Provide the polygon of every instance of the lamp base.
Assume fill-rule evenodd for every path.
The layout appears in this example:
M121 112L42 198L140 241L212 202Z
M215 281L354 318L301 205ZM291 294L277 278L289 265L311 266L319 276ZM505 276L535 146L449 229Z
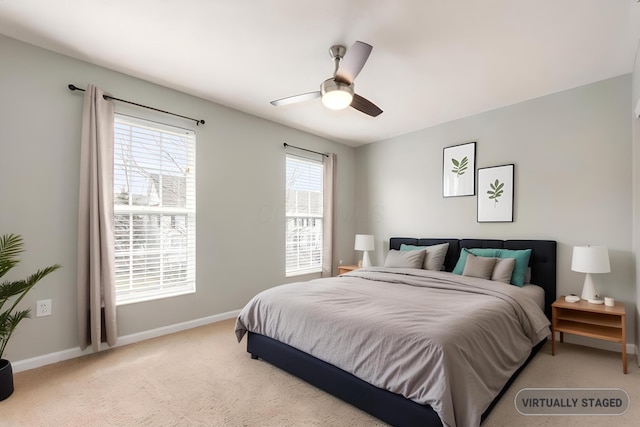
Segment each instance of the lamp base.
M582 291L581 298L588 301L597 299L599 293L593 281L592 277L590 273L586 273L583 287Z
M591 299L588 299L587 302L591 304L603 304L604 302L604 300L600 298L595 298Z
M371 261L369 256L368 251L363 251L362 267L372 267Z

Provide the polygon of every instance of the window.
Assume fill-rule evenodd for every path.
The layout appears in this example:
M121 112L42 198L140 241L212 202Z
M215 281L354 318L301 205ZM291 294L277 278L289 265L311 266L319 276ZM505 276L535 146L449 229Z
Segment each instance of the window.
M115 266L116 300L117 304L136 302L195 292L195 132L121 115L116 115L114 126L114 192Z
M312 160L287 154L286 161L286 276L309 273L322 271L323 201L323 166L322 162Z

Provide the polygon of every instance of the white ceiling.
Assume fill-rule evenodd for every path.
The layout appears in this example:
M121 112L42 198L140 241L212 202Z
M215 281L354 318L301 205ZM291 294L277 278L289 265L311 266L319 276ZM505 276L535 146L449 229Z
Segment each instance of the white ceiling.
M633 0L222 0L0 0L0 34L216 102L257 116L355 146L387 138L536 97L632 72L640 31L640 4ZM320 82L332 76L333 66L328 51L333 44L352 45L357 39L373 45L371 56L355 82L356 92L380 106L385 113L374 119L353 109L332 112L323 107L319 99L288 106L272 107L271 100L319 89ZM123 98L114 88L104 88Z

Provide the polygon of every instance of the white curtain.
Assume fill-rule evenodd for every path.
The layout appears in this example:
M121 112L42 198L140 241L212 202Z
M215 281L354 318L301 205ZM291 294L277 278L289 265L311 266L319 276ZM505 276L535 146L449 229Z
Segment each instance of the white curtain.
M114 111L112 102L104 99L102 90L92 85L88 85L84 96L81 150L78 233L78 263L77 272L79 340L81 349L85 349L90 343L94 351L99 351L101 342L105 342L112 347L117 341L115 293L114 281L113 182Z
M330 153L323 157L323 167L324 171L323 182L323 239L322 270L321 277L329 277L333 275L334 231L335 214L334 211L334 195L336 154Z

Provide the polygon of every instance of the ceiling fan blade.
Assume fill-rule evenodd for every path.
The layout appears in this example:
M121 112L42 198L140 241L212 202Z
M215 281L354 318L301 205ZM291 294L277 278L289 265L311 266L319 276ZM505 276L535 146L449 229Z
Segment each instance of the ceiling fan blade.
M321 95L320 91L308 92L310 93L301 94L276 100L269 102L274 106L279 106L291 104L305 101L313 99L319 98Z
M357 40L352 47L348 49L344 57L339 63L339 67L336 73L335 78L348 84L351 84L364 66L372 50L372 46L366 43Z
M351 102L350 106L359 111L373 117L377 117L379 115L384 111L368 100L354 93L352 104Z

